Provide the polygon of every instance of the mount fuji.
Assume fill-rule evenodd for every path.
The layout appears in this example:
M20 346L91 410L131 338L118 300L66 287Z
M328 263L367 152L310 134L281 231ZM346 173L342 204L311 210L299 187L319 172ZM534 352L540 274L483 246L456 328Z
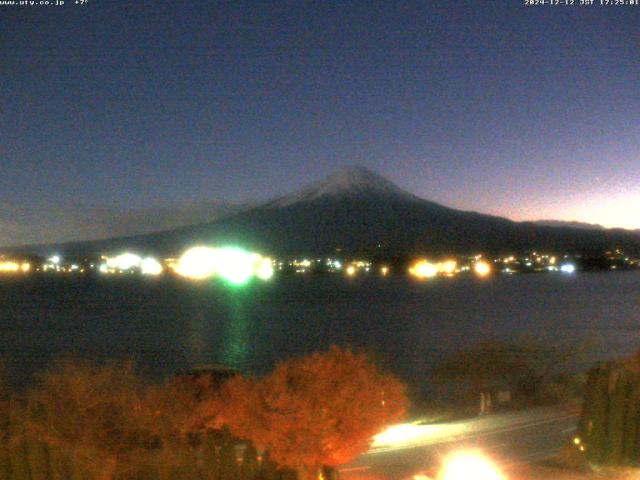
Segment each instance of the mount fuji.
M212 244L231 243L275 255L330 255L338 251L345 255L366 255L376 257L399 257L421 253L513 252L536 249L563 252L601 252L616 247L640 252L640 235L636 232L621 230L595 230L539 225L529 222L515 222L504 218L473 212L456 210L418 197L404 190L385 178L363 167L351 167L339 170L323 180L291 194L283 196L217 221L139 236L69 244L56 246L58 250L76 254L116 251L130 249L159 254L176 254L195 244ZM42 246L31 251L46 251ZM46 252L50 252L52 247L47 245Z

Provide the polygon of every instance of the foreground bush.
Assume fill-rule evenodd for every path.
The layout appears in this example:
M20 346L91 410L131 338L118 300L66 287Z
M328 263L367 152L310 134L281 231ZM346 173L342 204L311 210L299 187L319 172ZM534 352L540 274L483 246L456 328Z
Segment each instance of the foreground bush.
M407 403L404 386L393 376L379 371L366 355L354 353L350 350L333 347L328 351L280 363L270 375L258 380L238 377L227 382L221 396L207 405L217 413L216 425L228 425L234 435L252 440L259 448L266 450L277 463L295 469L301 480L316 478L321 465L335 466L348 462L368 449L373 437L387 426L400 420L406 411Z
M579 425L578 436L584 444L588 461L593 464L622 465L638 465L640 461L640 352L632 357L621 361L603 363L590 370L585 390L585 397L583 413Z
M57 365L40 378L39 382L29 393L27 399L27 434L50 447L68 453L78 467L98 479L110 479L116 471L126 469L136 463L145 462L159 448L159 440L150 427L150 422L146 422L145 386L135 374L131 363L113 364L99 367L85 362L67 360Z
M550 345L531 339L522 339L517 341L485 341L460 351L447 358L435 368L432 379L436 385L468 387L460 391L461 395L476 403L480 394L500 390L508 391L515 402L522 404L540 404L567 401L581 392L581 379L561 373L563 367L582 358L592 347L590 343L581 342L576 344Z
M83 361L61 361L39 378L38 382L23 396L4 396L0 408L0 480L83 480L186 479L254 480L269 470L269 480L278 480L281 474L276 466L268 462L258 465L256 451L224 430L206 431L189 430L197 398L192 397L193 389L177 388L173 380L163 385L150 385L141 381L130 363L114 363L99 365Z
M137 375L131 363L124 362L99 365L84 361L68 360L57 363L39 378L35 385L22 396L12 395L0 386L0 480L122 480L147 479L292 480L314 476L323 465L336 465L346 462L367 448L372 437L386 425L397 420L404 411L406 402L403 386L393 377L381 372L363 355L335 348L329 351L282 363L272 373L261 380L234 378L220 388L205 378L176 377L162 384L148 384ZM263 451L259 456L254 444Z

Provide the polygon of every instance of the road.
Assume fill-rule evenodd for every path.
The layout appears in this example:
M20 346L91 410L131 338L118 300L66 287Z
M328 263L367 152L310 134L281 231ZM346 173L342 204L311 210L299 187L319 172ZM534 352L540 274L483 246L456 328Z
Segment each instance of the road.
M377 436L372 448L353 462L340 469L341 478L348 480L393 480L406 479L422 473L434 477L443 458L450 452L469 449L483 452L506 471L518 465L548 458L557 454L564 442L575 433L579 413L567 409L546 407L513 413L490 415L452 423L430 425L408 424L397 425Z

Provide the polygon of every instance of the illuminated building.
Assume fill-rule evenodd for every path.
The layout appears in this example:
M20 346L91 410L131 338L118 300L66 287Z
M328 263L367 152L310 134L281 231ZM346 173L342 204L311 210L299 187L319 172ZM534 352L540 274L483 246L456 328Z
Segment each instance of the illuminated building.
M145 257L140 262L140 272L144 275L159 275L163 272L163 268L160 262L156 259L152 257Z
M438 273L438 266L426 260L419 260L409 269L409 273L417 278L422 279L430 278L435 277Z
M491 265L487 262L482 260L478 260L474 265L474 272L479 276L483 277L489 275L491 272Z
M14 261L3 261L1 262L0 263L0 272L18 272L20 269L20 264Z
M457 262L454 260L447 260L443 262L438 264L438 271L443 274L449 276L454 275L456 272L457 266Z
M115 257L109 258L107 260L107 266L111 269L124 271L139 267L142 260L140 256L129 252L125 252Z
M176 273L187 278L199 280L218 277L230 284L239 285L246 283L254 276L264 280L270 279L274 274L273 261L269 258L263 257L257 253L249 252L237 247L222 247L218 248L199 246L187 250L178 261L175 268Z

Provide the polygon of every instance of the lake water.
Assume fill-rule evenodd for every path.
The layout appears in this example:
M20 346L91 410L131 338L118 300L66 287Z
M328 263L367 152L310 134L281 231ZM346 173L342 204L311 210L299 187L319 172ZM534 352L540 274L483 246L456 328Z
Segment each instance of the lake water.
M593 344L588 361L630 353L640 347L640 272L498 276L489 279L463 278L444 278L422 283L399 277L349 279L333 276L287 277L234 289L216 283L194 284L171 279L59 277L4 278L0 280L0 353L22 381L51 360L68 352L94 358L132 356L144 370L163 376L193 365L216 363L258 373L268 371L276 361L338 344L364 347L411 385L422 387L430 370L439 360L459 349L487 339L511 339L525 336L552 343L575 342L587 339Z

